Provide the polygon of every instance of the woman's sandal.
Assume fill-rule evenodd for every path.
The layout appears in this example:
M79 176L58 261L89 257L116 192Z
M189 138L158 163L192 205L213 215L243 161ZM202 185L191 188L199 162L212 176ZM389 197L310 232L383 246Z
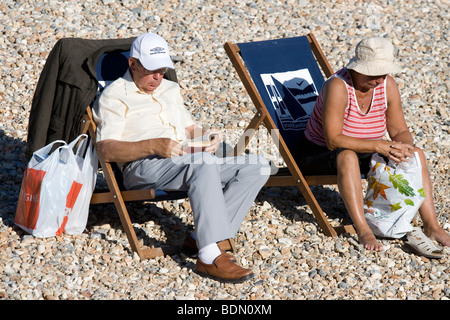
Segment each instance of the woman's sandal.
M405 242L405 246L417 254L432 259L439 259L443 257L443 250L434 244L431 239L430 239L422 232L420 228L415 227L412 231L407 234L406 237L407 241Z

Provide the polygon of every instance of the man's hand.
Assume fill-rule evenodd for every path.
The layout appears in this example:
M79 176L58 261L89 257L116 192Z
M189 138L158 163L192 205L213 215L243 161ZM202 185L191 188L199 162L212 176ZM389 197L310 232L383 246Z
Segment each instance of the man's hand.
M206 147L204 151L207 152L215 153L217 150L221 142L221 138L219 130L215 129L211 129L206 131L206 134L211 134L212 136L211 144L207 147Z
M151 144L150 148L154 150L153 153L158 155L164 158L169 158L182 155L186 153L183 149L180 143L177 142L168 138L159 138L155 139L146 140Z

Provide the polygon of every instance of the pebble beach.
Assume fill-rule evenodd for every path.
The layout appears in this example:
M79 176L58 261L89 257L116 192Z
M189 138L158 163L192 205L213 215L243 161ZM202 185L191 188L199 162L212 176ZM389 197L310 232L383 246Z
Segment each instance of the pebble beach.
M359 41L373 35L386 36L395 46L402 71L394 76L399 86L406 119L417 145L425 151L433 185L434 197L439 224L450 233L450 119L448 95L450 86L449 67L449 1L404 0L400 1L342 0L323 1L313 0L223 0L101 1L50 0L45 2L1 0L0 8L0 300L416 300L450 300L450 249L445 247L443 259L430 259L408 252L402 239L381 239L384 249L380 252L366 251L359 243L356 235L343 234L333 239L323 234L297 187L263 188L257 198L235 239L238 263L253 270L255 278L240 284L225 284L201 277L194 272L195 260L176 254L143 261L131 250L114 205L92 205L86 229L83 233L42 239L31 236L13 224L23 173L28 161L25 155L28 121L33 95L47 56L57 41L62 38L110 39L134 37L149 31L159 34L168 41L186 106L200 126L220 128L227 144L234 146L255 113L255 109L224 49L225 42L248 42L314 34L333 69L337 70L346 65ZM130 203L128 207L139 239L146 245L163 245L180 246L185 236L194 227L189 200L175 201ZM312 186L313 192L334 225L349 219L336 186ZM249 144L249 152L260 153L280 167L284 162L264 127ZM421 227L420 217L416 216L412 224Z

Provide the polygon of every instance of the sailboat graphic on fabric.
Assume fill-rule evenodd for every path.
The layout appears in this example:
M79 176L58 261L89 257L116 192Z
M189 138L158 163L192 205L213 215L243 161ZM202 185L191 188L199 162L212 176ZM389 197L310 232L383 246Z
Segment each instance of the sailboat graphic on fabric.
M260 74L273 106L276 115L281 126L284 130L304 130L314 106L318 93L308 69L301 69L301 70L269 74ZM278 129L281 127L277 125Z

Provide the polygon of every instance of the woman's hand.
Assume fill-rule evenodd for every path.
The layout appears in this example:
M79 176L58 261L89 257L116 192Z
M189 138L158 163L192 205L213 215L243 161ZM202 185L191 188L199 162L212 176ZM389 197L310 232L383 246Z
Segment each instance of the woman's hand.
M410 144L400 142L392 141L380 141L380 148L376 151L389 159L397 163L403 162L409 160L407 159L413 157L414 150L414 146Z
M414 147L412 145L400 142L392 142L390 146L389 158L397 163L404 162L402 161L407 161L409 157L410 158L413 157Z

